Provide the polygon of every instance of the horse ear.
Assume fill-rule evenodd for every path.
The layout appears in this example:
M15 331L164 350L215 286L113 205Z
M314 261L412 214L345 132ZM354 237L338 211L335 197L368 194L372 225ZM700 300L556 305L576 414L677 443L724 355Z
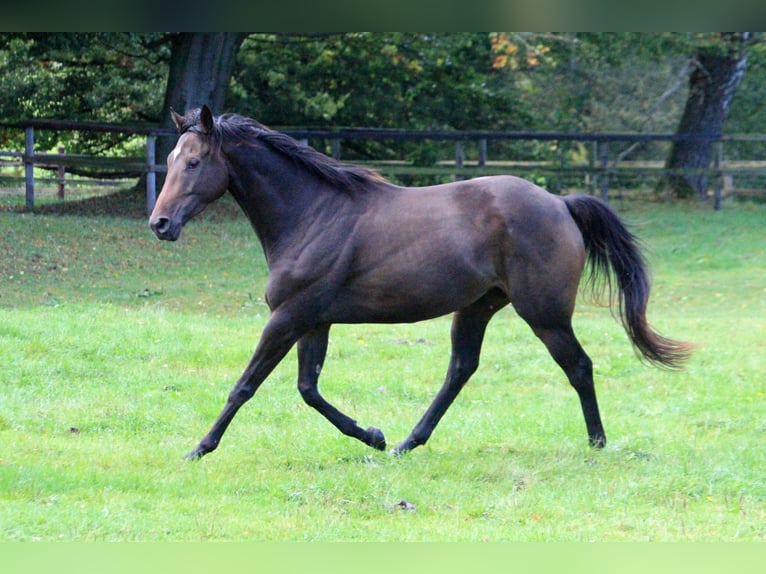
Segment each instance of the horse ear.
M176 112L175 111L171 106L170 109L170 113L174 123L179 131L180 132L181 132L183 124L184 117Z
M213 116L211 111L207 105L203 105L200 112L200 122L206 134L210 134L213 130L214 121Z

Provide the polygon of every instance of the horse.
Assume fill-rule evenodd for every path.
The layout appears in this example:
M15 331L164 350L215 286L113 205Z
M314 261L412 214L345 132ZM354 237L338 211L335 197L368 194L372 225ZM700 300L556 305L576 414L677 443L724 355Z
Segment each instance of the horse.
M445 381L413 431L391 452L400 455L424 444L477 367L486 328L493 315L510 304L542 342L579 396L590 446L604 448L606 441L594 387L592 363L575 336L571 321L581 278L587 265L590 286L600 293L607 289L633 347L648 363L672 369L680 368L694 346L661 336L647 323L646 310L651 287L639 241L606 202L584 194L557 196L524 179L508 175L484 177L424 187L396 187L374 170L336 160L252 119L236 114L213 115L206 105L181 115L170 109L180 137L167 158L167 176L148 223L159 240L177 241L185 224L228 190L249 220L263 248L269 272L264 297L271 312L250 361L230 393L224 407L208 433L185 458L198 459L216 449L234 416L296 343L300 397L343 433L381 451L387 448L383 432L374 426L364 428L325 399L317 389L332 323L412 323L452 313L451 355Z

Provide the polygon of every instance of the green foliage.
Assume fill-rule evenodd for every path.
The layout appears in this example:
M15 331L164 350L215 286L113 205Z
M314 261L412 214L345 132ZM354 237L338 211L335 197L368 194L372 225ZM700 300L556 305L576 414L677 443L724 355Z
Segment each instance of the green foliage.
M27 33L23 34L8 34L0 38L0 114L6 122L25 119L45 118L122 123L134 123L148 120L158 122L167 74L169 48L161 34L113 33ZM40 149L49 149L63 143L71 153L87 153L98 154L122 145L131 138L118 135L82 132L40 132L37 143ZM16 131L0 131L0 147L7 150L13 146L23 149L23 135Z
M491 66L491 48L487 34L353 33L310 37L252 34L241 49L230 100L232 108L259 118L268 124L317 126L336 125L410 128L493 129L513 125L514 110L510 108L512 94L503 93Z
M726 134L764 133L766 124L766 108L763 97L763 87L766 76L766 43L762 42L753 45L748 51L747 69L733 100L725 128ZM764 157L763 144L743 144L738 145L738 150L733 153L727 151L727 157L731 159L744 159Z
M495 130L626 131L674 132L687 97L689 64L698 50L731 49L735 44L719 33L397 33L252 33L241 45L225 108L256 118L274 127L383 127L409 129ZM160 121L173 36L159 33L14 33L0 35L0 114L6 122L30 118L60 118L134 123ZM755 34L749 43L735 45L749 53L748 71L731 107L728 133L759 133L763 117L764 47L762 34ZM452 156L452 144L425 142L356 142L343 143L346 159L410 159L423 166ZM101 153L128 145L123 137L101 134L40 132L38 144L44 150L63 142L70 152ZM566 143L531 145L506 144L492 147L498 157L541 161L581 152ZM22 149L20 131L1 130L0 147ZM637 146L624 159L640 159L656 156L659 146Z
M493 69L492 48L488 34L351 33L307 36L252 34L241 49L229 100L229 107L273 126L355 126L409 129L477 129L496 130L520 128L529 122L529 113L523 100L505 82L506 71ZM409 159L422 166L435 164L435 160L451 156L450 144L423 142L355 142L344 143L344 156L350 159Z
M490 324L481 367L440 424L428 445L397 459L344 437L301 401L295 387L295 355L289 355L235 419L218 451L193 465L180 459L207 430L248 359L268 313L261 298L266 270L254 235L242 217L229 218L227 205L216 207L188 227L181 242L166 245L153 239L144 221L96 217L59 217L0 213L0 288L0 355L4 358L0 403L0 538L4 540L92 540L561 541L764 541L766 519L763 440L764 360L762 345L766 259L762 237L763 207L732 205L719 214L681 205L668 207L617 202L616 206L646 243L655 278L649 318L662 333L701 344L684 373L668 373L640 365L623 332L606 309L579 301L574 326L593 360L609 443L604 451L589 450L576 395L530 330L508 308ZM334 326L320 388L329 399L364 423L380 425L391 442L404 437L432 399L445 372L449 351L449 318L416 324Z

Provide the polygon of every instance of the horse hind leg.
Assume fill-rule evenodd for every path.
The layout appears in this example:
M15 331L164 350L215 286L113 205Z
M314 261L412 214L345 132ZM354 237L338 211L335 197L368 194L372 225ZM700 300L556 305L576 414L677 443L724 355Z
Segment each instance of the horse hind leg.
M393 454L402 454L426 443L439 422L468 380L478 367L482 343L488 322L497 311L508 304L508 299L500 291L492 291L468 307L455 313L451 331L452 353L446 378L440 390L423 416L406 439L393 450Z
M577 393L580 401L591 446L602 448L606 443L606 438L601 420L594 386L592 362L581 346L572 329L571 324L565 326L551 327L542 327L531 325L532 329L545 345L553 358L566 374L570 383Z
M578 287L584 263L584 254L579 231L570 225L568 228L558 228L555 241L547 243L541 240L534 245L548 245L545 257L538 253L541 265L516 268L510 276L510 299L520 317L526 321L536 335L545 345L552 357L564 372L579 397L591 446L602 447L607 443L601 420L594 386L592 363L576 337L571 324Z
M372 426L367 429L360 428L354 420L341 412L322 397L318 390L318 380L326 354L330 325L325 325L305 334L298 342L298 357L299 367L298 388L303 400L326 418L341 432L379 450L385 450L386 446L385 438L381 430Z

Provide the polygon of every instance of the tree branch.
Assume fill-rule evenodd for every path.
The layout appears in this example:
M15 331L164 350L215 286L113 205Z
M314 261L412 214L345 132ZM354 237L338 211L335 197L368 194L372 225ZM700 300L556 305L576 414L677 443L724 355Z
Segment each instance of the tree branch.
M668 87L657 99L650 109L647 115L637 130L637 133L643 133L647 125L652 128L655 117L665 102L679 91L685 84L690 74L696 69L700 69L701 65L697 59L693 57L687 59ZM612 163L612 168L614 168L640 146L642 142L634 142L619 154Z

